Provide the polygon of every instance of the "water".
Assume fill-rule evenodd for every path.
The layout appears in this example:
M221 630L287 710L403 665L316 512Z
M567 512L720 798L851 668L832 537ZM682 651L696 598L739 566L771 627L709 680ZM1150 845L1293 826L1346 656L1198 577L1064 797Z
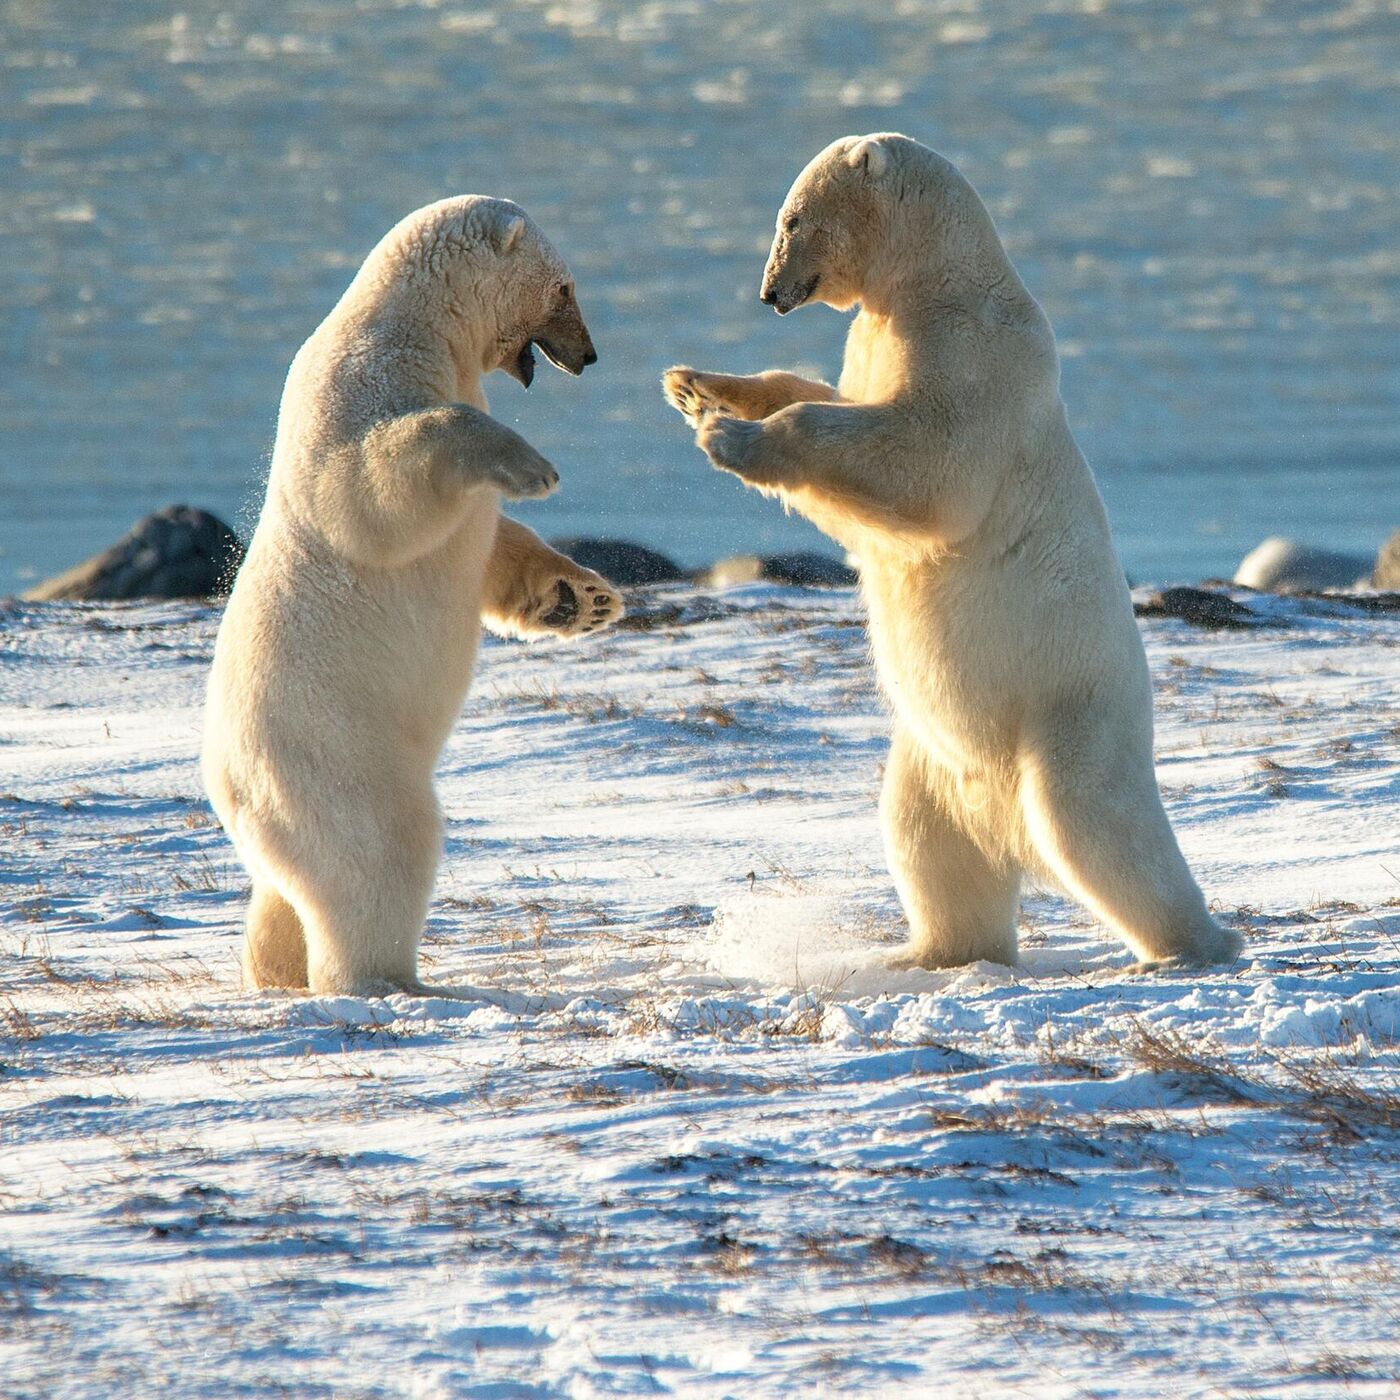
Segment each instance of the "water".
M177 499L213 508L247 529L260 494L284 369L383 230L408 210L451 191L509 194L531 209L572 264L603 360L578 382L543 367L529 396L500 375L487 384L496 410L561 466L562 492L519 513L544 532L631 535L695 564L735 550L820 543L814 530L709 469L656 389L660 370L677 360L743 372L777 364L835 374L845 320L817 308L780 321L755 298L776 208L798 168L834 136L872 129L903 129L950 155L981 190L1026 281L1056 324L1073 427L1099 476L1128 570L1138 578L1194 578L1226 571L1270 532L1367 552L1400 520L1400 20L1388 2L897 0L873 3L556 0L485 7L430 0L262 0L173 11L155 0L0 0L0 594L93 552L145 511Z

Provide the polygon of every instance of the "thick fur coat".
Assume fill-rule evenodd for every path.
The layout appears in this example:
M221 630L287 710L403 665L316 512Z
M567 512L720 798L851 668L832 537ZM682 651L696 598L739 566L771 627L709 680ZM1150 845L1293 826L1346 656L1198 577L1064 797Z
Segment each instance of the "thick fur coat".
M557 472L527 442L489 416L481 379L498 367L529 384L534 346L574 374L596 359L567 267L523 210L508 201L467 195L423 208L396 225L371 254L336 307L296 355L284 390L265 505L219 631L208 693L203 768L209 797L253 879L243 959L247 983L353 994L420 991L415 958L441 848L441 820L431 781L435 762L471 682L482 620L496 630L525 637L588 633L620 616L617 590L499 514L500 499L544 496L558 483Z
M1053 877L1113 927L1142 960L1199 963L1231 958L1239 941L1211 918L1168 824L1153 774L1151 689L1144 652L1097 488L1066 422L1052 328L1011 265L980 197L949 162L906 136L882 134L834 142L803 170L782 206L760 296L783 314L811 301L845 310L857 305L838 387L779 371L744 377L673 368L663 384L714 464L805 514L858 560L878 675L893 714L893 738L880 808L889 862L911 927L906 964L935 967L981 959L1014 963L1020 886L1027 869Z

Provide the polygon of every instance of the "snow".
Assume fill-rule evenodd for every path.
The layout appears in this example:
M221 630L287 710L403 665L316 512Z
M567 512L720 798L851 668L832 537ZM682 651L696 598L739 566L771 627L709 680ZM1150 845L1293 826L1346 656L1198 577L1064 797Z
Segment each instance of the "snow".
M983 1396L1393 1395L1400 1380L1400 1084L1400 628L1341 604L1249 598L1263 625L1212 634L1166 618L1142 623L1157 684L1159 776L1182 843L1213 904L1248 940L1240 963L1196 976L1133 974L1131 955L1071 902L1037 889L1024 902L1022 966L889 972L883 962L903 935L874 813L886 737L854 596L754 587L714 596L681 589L638 594L635 627L579 648L490 643L440 771L448 844L423 956L431 980L479 989L468 1000L251 995L238 989L236 946L246 880L199 792L200 694L218 615L202 606L0 605L0 1392L25 1399L127 1395L355 1397L916 1395Z

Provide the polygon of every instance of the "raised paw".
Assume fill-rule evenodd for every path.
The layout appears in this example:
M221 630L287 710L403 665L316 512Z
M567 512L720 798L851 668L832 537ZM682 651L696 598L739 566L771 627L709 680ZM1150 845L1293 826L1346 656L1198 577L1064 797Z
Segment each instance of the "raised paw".
M696 442L716 467L733 473L749 484L760 488L781 485L776 465L764 448L764 423L707 413L701 420L696 430Z
M542 498L552 493L559 483L559 473L544 457L522 443L523 450L494 464L490 474L492 483L510 500Z
M733 408L723 396L721 387L728 377L699 371L679 365L666 371L662 376L663 391L667 400L685 416L692 426L696 426L703 414L732 412Z
M527 636L553 635L566 637L588 635L611 625L623 616L624 610L618 590L606 580L591 571L580 571L578 575L558 576L545 586L538 601L533 604L521 630Z

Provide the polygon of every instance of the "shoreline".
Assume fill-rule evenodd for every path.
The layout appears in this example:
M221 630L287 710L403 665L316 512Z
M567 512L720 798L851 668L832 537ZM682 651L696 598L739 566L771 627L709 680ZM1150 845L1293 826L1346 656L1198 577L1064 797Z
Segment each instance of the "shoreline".
M228 593L247 545L223 520L207 511L185 505L170 505L139 520L113 545L18 594L25 601L205 598ZM722 589L761 581L815 587L850 587L859 581L851 557L829 547L726 556L699 568L686 568L658 549L618 536L551 536L547 543L622 588L661 583L689 582L697 586ZM1400 590L1400 529L1394 530L1373 559L1315 547L1280 537L1266 539L1245 557L1229 582L1210 577L1199 584L1156 584L1160 597L1235 587L1262 594L1387 593ZM1144 585L1129 578L1130 587Z

